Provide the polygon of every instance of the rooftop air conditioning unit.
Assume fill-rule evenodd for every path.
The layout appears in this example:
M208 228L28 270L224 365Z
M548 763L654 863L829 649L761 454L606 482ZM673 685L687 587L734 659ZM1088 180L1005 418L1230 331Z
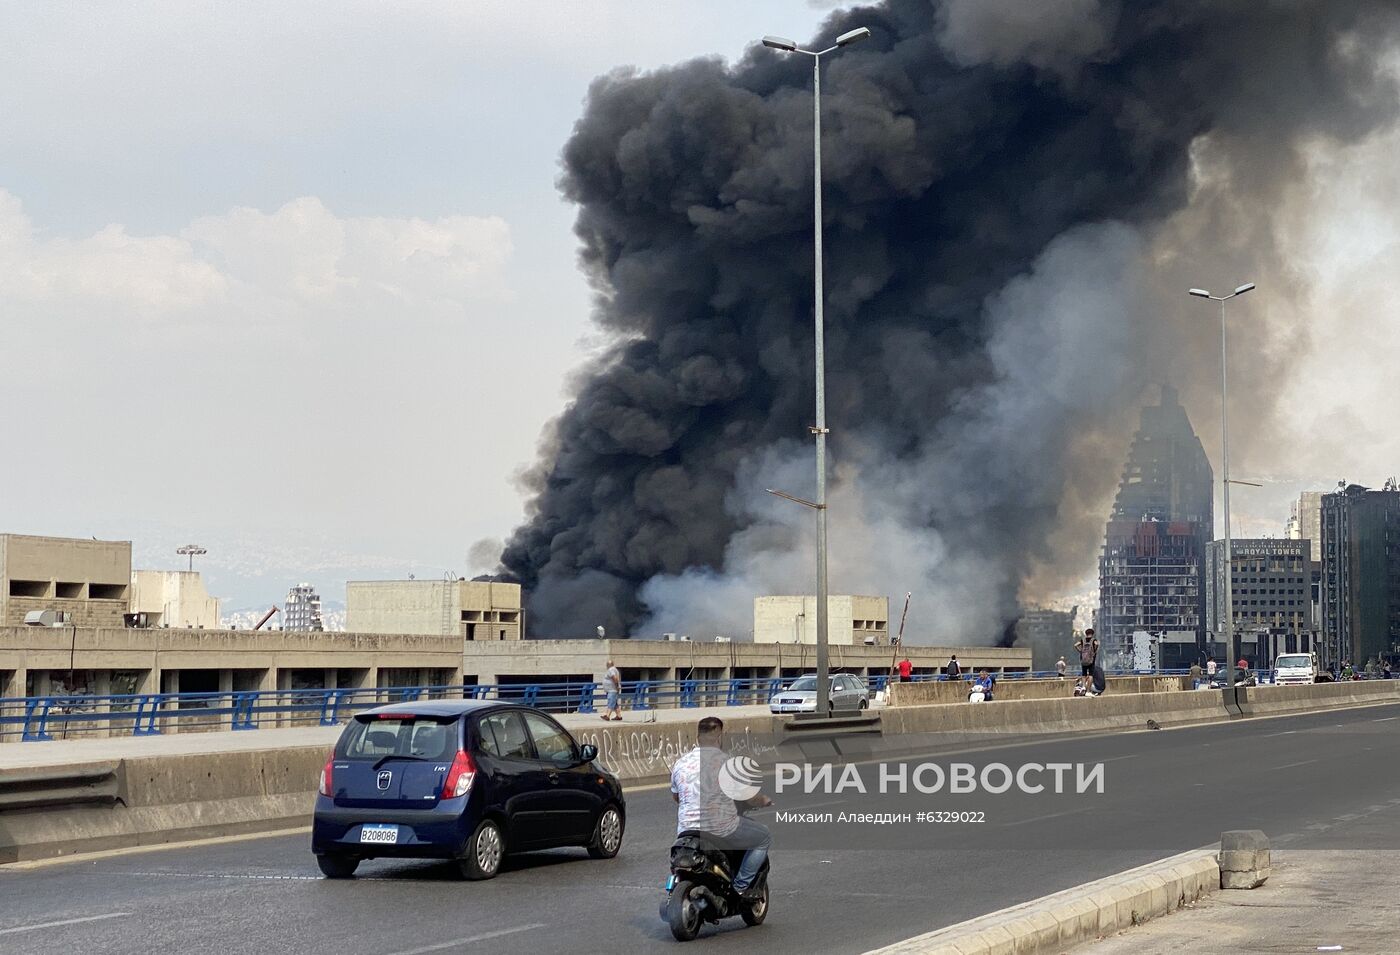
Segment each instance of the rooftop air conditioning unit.
M677 640L677 634L673 632L667 632L662 634L662 640L670 642Z
M66 625L68 618L68 612L52 609L27 611L24 622L26 626L59 627Z
M689 642L692 638L688 635L681 635L679 638L680 641Z

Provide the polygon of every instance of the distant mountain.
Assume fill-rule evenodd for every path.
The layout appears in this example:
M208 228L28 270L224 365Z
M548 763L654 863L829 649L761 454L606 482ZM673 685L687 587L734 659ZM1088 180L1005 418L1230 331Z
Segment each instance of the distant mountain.
M95 533L105 539L131 539L134 569L178 570L188 566L187 559L174 553L178 546L194 542L208 551L194 558L194 568L202 572L207 592L221 600L225 608L245 608L256 613L250 625L271 605L281 606L290 588L306 581L316 588L323 601L323 608L344 608L345 581L367 579L440 578L448 568L443 557L430 553L418 558L344 550L343 543L323 534L288 535L262 531L224 531L176 527L156 522L128 522L118 525L84 528L81 534L67 529L54 529L46 532L86 537ZM226 617L240 610L225 610ZM464 572L465 564L453 570Z

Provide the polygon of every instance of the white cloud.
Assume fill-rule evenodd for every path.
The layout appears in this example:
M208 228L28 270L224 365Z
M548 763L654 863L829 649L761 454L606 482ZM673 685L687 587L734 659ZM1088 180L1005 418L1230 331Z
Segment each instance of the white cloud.
M510 226L498 217L449 216L438 220L338 217L315 197L298 198L270 213L244 208L198 219L174 235L136 236L113 224L81 239L46 238L34 229L18 198L0 189L0 309L17 311L22 307L39 316L77 314L95 308L120 321L230 326L271 316L312 324L337 320L349 312L374 316L376 309L394 309L396 322L451 310L469 302L507 302L513 297L502 276L512 253Z
M18 198L0 189L0 309L16 315L19 309L55 304L70 307L89 307L95 304L126 309L136 315L169 314L199 307L226 292L229 281L212 264L201 260L187 242L176 236L133 237L118 225L110 225L83 239L45 239L36 233Z
M516 298L505 277L512 255L511 229L501 217L450 216L434 219L339 216L316 198L300 198L271 211L242 208L198 219L170 234L136 235L116 224L78 238L50 237L30 220L16 195L0 190L0 401L8 413L5 495L0 495L0 527L62 534L81 522L159 520L198 528L259 528L273 533L342 527L356 544L414 555L410 541L432 541L416 553L443 561L472 537L501 532L520 507L508 476L531 452L534 434L484 411L515 399L521 372L535 348L529 323L510 321ZM22 461L44 461L61 468L25 468Z

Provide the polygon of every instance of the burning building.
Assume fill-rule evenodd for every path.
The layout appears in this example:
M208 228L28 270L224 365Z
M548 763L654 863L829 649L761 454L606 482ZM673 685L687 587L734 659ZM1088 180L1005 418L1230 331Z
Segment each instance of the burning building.
M1159 639L1162 666L1175 666L1196 656L1205 639L1205 552L1213 530L1212 468L1173 387L1164 384L1159 406L1143 408L1141 425L1132 442L1106 532L1100 563L1100 591L1099 636L1108 666L1128 665L1134 632L1145 631Z

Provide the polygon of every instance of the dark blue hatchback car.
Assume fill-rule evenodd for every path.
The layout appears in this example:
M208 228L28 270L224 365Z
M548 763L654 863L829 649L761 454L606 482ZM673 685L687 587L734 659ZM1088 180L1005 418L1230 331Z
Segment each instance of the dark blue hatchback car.
M620 849L626 817L622 788L615 776L596 765L597 751L592 745L581 746L550 715L529 707L491 701L443 700L382 706L356 715L345 729L323 771L314 813L311 845L321 871L330 878L349 878L363 859L385 857L452 859L468 879L493 878L508 852L581 845L595 858L612 858Z

